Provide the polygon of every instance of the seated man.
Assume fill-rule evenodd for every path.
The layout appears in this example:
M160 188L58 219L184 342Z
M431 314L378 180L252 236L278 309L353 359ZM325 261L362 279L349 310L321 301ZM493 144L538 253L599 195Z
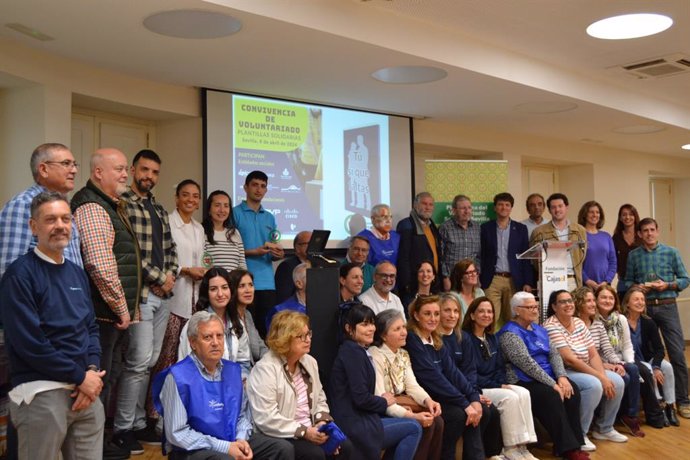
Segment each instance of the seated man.
M367 261L370 249L370 244L367 237L356 235L351 238L351 242L347 252L346 258L341 261L341 265L344 265L348 263L356 263L362 269L364 280L364 284L362 288L362 292L370 288L373 284L373 279L374 267L370 264Z
M172 449L169 456L170 460L249 460L254 457L264 459L282 459L287 457L276 447L276 443L261 435L249 440L252 430L252 422L246 395L243 388L240 366L236 363L222 359L225 335L223 321L215 314L204 310L194 314L189 321L187 334L192 351L188 357L158 374L155 379L152 391L156 408L163 417L164 425L164 438L167 442L167 447Z
M266 317L266 331L269 331L271 322L274 315L283 310L291 310L306 314L306 291L307 275L306 271L310 264L310 262L298 264L293 270L292 277L294 288L294 294L284 301L272 308L268 313Z
M397 269L393 264L387 261L382 261L375 267L374 280L374 285L359 296L359 300L365 305L371 308L377 314L387 309L394 309L398 311L405 317L405 311L400 299L395 293L391 292L395 286L396 282Z

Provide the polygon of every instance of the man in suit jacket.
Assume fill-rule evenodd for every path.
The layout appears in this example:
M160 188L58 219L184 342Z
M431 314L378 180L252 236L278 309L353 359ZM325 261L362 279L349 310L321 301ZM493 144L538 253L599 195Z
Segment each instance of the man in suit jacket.
M497 219L482 224L480 229L481 251L481 265L480 282L487 296L492 302L496 311L497 327L509 321L511 316L510 299L517 289L531 293L534 282L533 270L528 260L518 260L516 256L527 250L529 246L528 231L526 225L510 220L514 199L508 192L496 194L493 201Z

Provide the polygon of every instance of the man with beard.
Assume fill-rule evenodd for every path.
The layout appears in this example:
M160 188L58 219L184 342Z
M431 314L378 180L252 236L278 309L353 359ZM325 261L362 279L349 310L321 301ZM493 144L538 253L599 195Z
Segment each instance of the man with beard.
M140 293L140 320L128 327L129 342L120 381L114 423L113 442L121 448L127 449L133 454L144 453L140 442L159 445L160 439L153 429L147 428L145 406L150 370L156 362L160 352L169 314L165 301L171 294L178 271L177 255L171 234L168 214L162 206L156 203L151 191L159 180L161 158L153 150L142 150L135 155L130 172L133 178L130 188L122 194L121 198L126 201L128 218L137 239L141 255L142 285Z
M439 273L440 244L441 240L438 229L431 218L434 210L434 200L430 192L421 192L416 195L413 203L413 207L409 217L401 220L398 224L396 230L400 237L400 241L397 266L398 270L398 289L404 305L408 305L414 298L417 291L416 287L417 275L415 270L424 260L433 262L435 273ZM432 287L432 292L436 292L440 286L437 276Z
M103 385L104 371L99 371L100 349L87 277L82 268L64 258L64 250L69 245L73 223L69 205L62 194L55 192L40 192L32 201L30 207L30 228L37 241L35 248L17 259L7 270L0 284L0 295L3 299L0 317L4 326L11 372L10 413L18 435L18 458L23 459L40 459L55 458L60 451L64 459L100 458L104 425L103 407L98 397Z
M139 249L135 235L130 225L124 204L119 198L127 189L128 168L127 159L123 153L116 149L101 149L92 154L90 179L84 187L75 194L71 203L76 223L81 235L81 245L85 268L90 279L92 297L96 319L100 333L100 343L102 351L100 368L107 372L101 400L107 408L109 401L109 390L114 382L110 380L114 353L125 337L130 321L139 321L139 298L141 287L141 270ZM129 451L107 442L104 446L104 458L110 459L129 458Z

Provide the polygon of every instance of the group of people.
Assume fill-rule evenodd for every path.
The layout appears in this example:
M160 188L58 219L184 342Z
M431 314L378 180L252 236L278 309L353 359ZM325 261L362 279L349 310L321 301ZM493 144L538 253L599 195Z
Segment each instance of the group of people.
M0 310L11 374L9 446L23 459L48 458L60 450L64 458L124 458L145 452L141 443L162 443L173 459L370 458L422 459L455 458L456 443L462 438L463 458L534 459L526 446L536 441L534 418L547 428L559 456L583 460L596 446L588 439L623 442L628 439L612 427L618 418L633 436L645 436L637 416L641 398L647 424L658 428L679 424L677 415L690 419L684 344L675 298L690 282L677 250L658 242L658 226L652 218L640 219L633 205L622 205L613 238L603 231L604 209L594 201L584 204L576 223L568 221L568 197L557 192L546 199L535 193L526 199L530 218L522 223L509 219L515 201L508 192L494 196L495 219L480 225L473 221L470 198L459 194L452 202L452 217L437 228L432 219L435 199L425 191L415 197L411 213L394 228L390 206L372 206L371 227L352 237L340 270L339 348L326 382L310 354L312 334L306 299L308 230L296 234L293 254L273 269L273 263L284 258L274 218L261 204L268 189L268 175L256 170L245 177L246 199L234 207L229 194L219 190L208 195L201 223L192 217L202 204L201 186L191 178L177 183L174 211L169 214L153 197L163 160L153 150L138 151L131 164L118 149L99 149L91 156L89 181L68 200L78 166L66 145L45 143L34 150L30 163L35 184L11 199L0 212ZM568 259L568 291L556 291L549 297L549 319L540 327L534 266L515 257L533 244L551 239L579 243ZM113 414L112 436L104 436L105 418ZM659 329L669 352L667 363ZM541 218L547 207L552 221ZM617 290L610 286L617 273Z

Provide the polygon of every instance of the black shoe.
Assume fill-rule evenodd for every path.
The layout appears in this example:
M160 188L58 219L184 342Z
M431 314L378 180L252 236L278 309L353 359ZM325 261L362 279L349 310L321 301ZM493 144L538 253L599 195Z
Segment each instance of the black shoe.
M665 415L671 425L678 427L680 424L678 419L676 415L676 412L672 405L668 404L667 404L664 410Z
M141 443L151 445L161 445L161 435L156 433L155 427L151 426L143 429L133 431L135 439Z
M130 430L119 432L114 434L112 438L112 443L119 447L119 448L129 450L131 455L139 455L144 453L144 449L134 436L134 432Z
M103 460L124 460L129 459L130 455L130 451L124 448L122 448L110 441L105 441L104 443L102 456Z

